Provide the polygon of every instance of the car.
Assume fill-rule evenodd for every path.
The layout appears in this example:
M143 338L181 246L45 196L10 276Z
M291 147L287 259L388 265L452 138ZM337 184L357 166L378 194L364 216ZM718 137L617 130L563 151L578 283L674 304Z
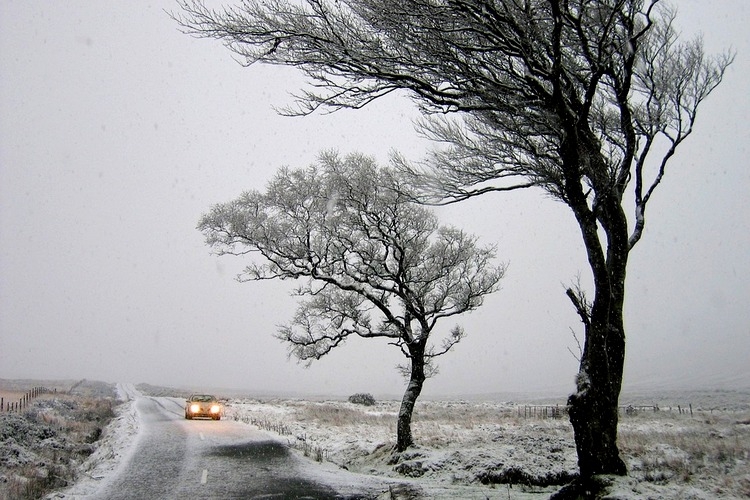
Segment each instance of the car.
M185 411L185 419L191 419L197 417L205 417L217 420L221 419L222 406L215 396L204 394L193 394L186 400Z

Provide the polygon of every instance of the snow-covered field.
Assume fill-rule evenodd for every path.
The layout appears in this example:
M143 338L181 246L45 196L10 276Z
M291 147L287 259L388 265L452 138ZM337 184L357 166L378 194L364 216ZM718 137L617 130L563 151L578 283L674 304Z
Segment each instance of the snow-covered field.
M370 407L339 401L315 401L295 399L259 399L234 397L227 400L225 418L260 427L308 457L307 470L318 472L326 482L342 468L392 481L393 487L379 498L546 499L577 472L572 430L565 416L550 418L552 405L490 401L418 401L412 426L417 446L398 456L392 455L398 401L381 401ZM621 399L635 407L620 417L620 446L631 476L614 480L609 498L698 499L750 499L750 391L713 392L700 393L656 394ZM52 494L48 498L80 499L95 492L102 479L114 473L127 454L138 431L138 414L131 399L116 408L117 416L103 432L96 449L80 466L79 478L75 485ZM135 394L120 387L123 400ZM539 417L546 407L547 418Z
M569 424L563 419L518 418L518 408L511 405L483 402L418 402L414 417L413 430L417 446L396 457L392 452L395 441L398 401L387 401L368 407L340 401L277 400L273 401L235 400L230 402L226 410L226 416L270 431L313 460L329 462L353 472L392 478L410 485L398 498L509 498L546 498L557 489L556 484L565 484L576 472L576 456Z
M576 474L576 457L572 430L567 418L541 418L544 407L523 404L480 401L425 401L417 403L413 426L417 446L394 460L391 450L394 443L397 402L388 400L369 407L338 401L234 400L227 409L227 416L270 430L314 459L330 461L351 471L395 478L414 478L415 490L420 488L425 498L546 498ZM621 417L620 432L621 448L629 466L630 477L616 479L612 487L613 498L696 499L731 498L750 498L750 400L747 393L706 393L691 404L685 399L679 409L659 401L660 409L633 408Z

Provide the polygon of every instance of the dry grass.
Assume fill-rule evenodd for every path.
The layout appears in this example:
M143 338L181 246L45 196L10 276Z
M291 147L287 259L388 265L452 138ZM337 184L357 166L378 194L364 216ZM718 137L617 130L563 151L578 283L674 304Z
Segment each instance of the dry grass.
M16 402L26 394L26 392L18 391L14 391L0 388L0 397L4 398L5 401L16 401Z
M456 402L417 402L412 417L413 424L426 426L443 425L466 429L495 424L500 420L516 420L516 413L510 408L500 408L495 404ZM338 402L321 402L313 403L301 402L295 405L294 418L299 421L315 422L332 426L350 426L364 423L377 426L395 424L400 405L398 401L379 402L372 406L367 406Z
M95 449L94 443L99 439L104 428L114 416L113 393L109 398L94 397L88 394L102 394L107 391L97 383L95 388L85 388L78 394L57 393L45 394L31 400L28 407L19 412L0 413L0 476L4 478L0 485L0 500L13 499L33 499L43 497L46 492L68 485L75 480L78 467Z
M509 407L500 407L496 404L489 404L466 402L437 402L427 401L416 404L413 418L414 422L429 423L435 423L458 426L462 428L471 429L478 426L496 423L501 420L515 417L516 413Z
M304 405L297 409L295 413L295 418L301 422L315 422L321 425L339 427L363 424L379 426L380 425L387 425L395 420L395 416L388 407L384 412L376 406L365 407L360 405L345 403L326 403L324 402Z
M693 417L664 412L658 412L622 418L619 431L619 446L629 465L631 476L655 484L673 483L688 484L698 482L711 484L714 492L719 495L732 490L750 498L750 414L731 412L693 415Z
M20 405L20 402L24 396L28 393L24 392L0 389L0 398L2 401L2 408L0 408L0 412L6 411L8 409Z
M482 439L496 431L502 425L517 425L524 420L517 418L516 413L508 408L499 410L497 405L476 403L418 402L412 417L412 428L415 439L419 444L433 448L443 448L466 440L466 430L484 433ZM298 422L313 427L329 427L348 429L366 427L369 435L387 435L395 438L399 403L395 401L389 401L366 407L359 405L337 402L326 402L299 404L291 417Z
M489 439L505 428L520 428L531 423L538 428L542 425L547 433L570 434L570 425L567 419L540 419L519 417L516 408L490 403L462 402L426 402L417 402L412 419L412 428L416 441L421 445L439 448L466 441L467 436L473 436L472 441ZM386 435L395 437L397 420L400 403L396 401L379 402L372 406L365 406L341 402L323 402L285 401L284 406L291 409L289 413L277 416L266 414L257 417L253 423L262 428L284 435L292 434L292 423L301 424L312 433L315 428L337 428L345 430L366 428L369 435Z

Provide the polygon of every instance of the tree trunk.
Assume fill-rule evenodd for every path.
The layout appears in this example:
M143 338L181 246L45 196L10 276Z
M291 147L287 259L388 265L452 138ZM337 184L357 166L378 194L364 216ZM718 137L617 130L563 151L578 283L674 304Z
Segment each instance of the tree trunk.
M410 379L402 400L399 412L397 426L397 439L396 452L402 452L414 444L411 429L411 424L412 416L415 404L422 390L423 384L425 380L425 360L424 356L425 348L425 341L418 341L409 345L410 360L411 364Z
M624 358L624 333L621 325L601 324L587 328L587 337L595 340L589 341L582 359L577 379L577 392L568 398L570 420L573 427L578 457L579 472L582 478L588 478L596 474L608 474L623 475L627 473L626 466L620 457L617 445L618 403L622 377L622 369Z
M592 226L585 228L583 223L584 239L594 280L594 298L586 327L586 336L577 379L577 392L569 397L568 402L577 450L580 476L584 480L596 474L627 475L626 466L620 457L617 445L618 404L622 381L625 353L625 335L623 317L626 269L629 251L627 233L627 220L618 199L611 197L602 201L597 218L606 233L607 249L605 258L599 237L591 234Z

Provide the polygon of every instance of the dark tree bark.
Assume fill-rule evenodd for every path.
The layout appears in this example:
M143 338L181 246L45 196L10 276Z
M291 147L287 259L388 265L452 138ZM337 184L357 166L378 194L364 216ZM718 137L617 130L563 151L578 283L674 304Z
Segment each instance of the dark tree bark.
M595 164L603 161L598 150L587 143L589 134L574 127L566 134L567 140L561 146L565 175L563 198L573 211L580 228L594 282L594 297L591 304L583 304L577 300L573 301L585 326L585 341L576 382L576 392L568 398L570 420L574 430L580 475L585 478L597 474L623 475L627 473L626 467L619 455L617 444L618 409L625 355L625 334L623 316L626 271L629 252L627 219L621 204L621 191L615 186L598 191L604 193L593 210L580 183L576 178L579 166ZM606 247L598 233L600 226L606 234ZM567 294L574 300L574 292L570 289ZM596 178L591 182L596 186Z
M422 391L423 385L426 379L425 368L425 341L418 341L408 345L408 349L410 360L410 376L406 391L403 396L398 416L397 427L397 439L396 452L402 452L414 444L411 428L411 423L415 404Z
M591 265L596 284L594 298L585 324L586 338L576 382L577 391L568 398L570 420L573 427L580 474L583 480L597 474L625 475L627 470L617 448L618 402L621 389L625 354L625 333L622 313L628 252L626 227L620 222L619 227L607 230L609 241L605 266ZM586 247L589 254L599 254L598 244L592 248Z
M587 477L597 474L608 474L625 475L627 471L624 463L620 458L617 444L618 402L622 379L622 369L625 351L624 332L621 318L606 318L606 313L592 314L592 324L586 327L586 347L581 361L577 384L577 391L568 398L570 420L573 427L578 458L580 476ZM604 310L595 300L594 308Z

